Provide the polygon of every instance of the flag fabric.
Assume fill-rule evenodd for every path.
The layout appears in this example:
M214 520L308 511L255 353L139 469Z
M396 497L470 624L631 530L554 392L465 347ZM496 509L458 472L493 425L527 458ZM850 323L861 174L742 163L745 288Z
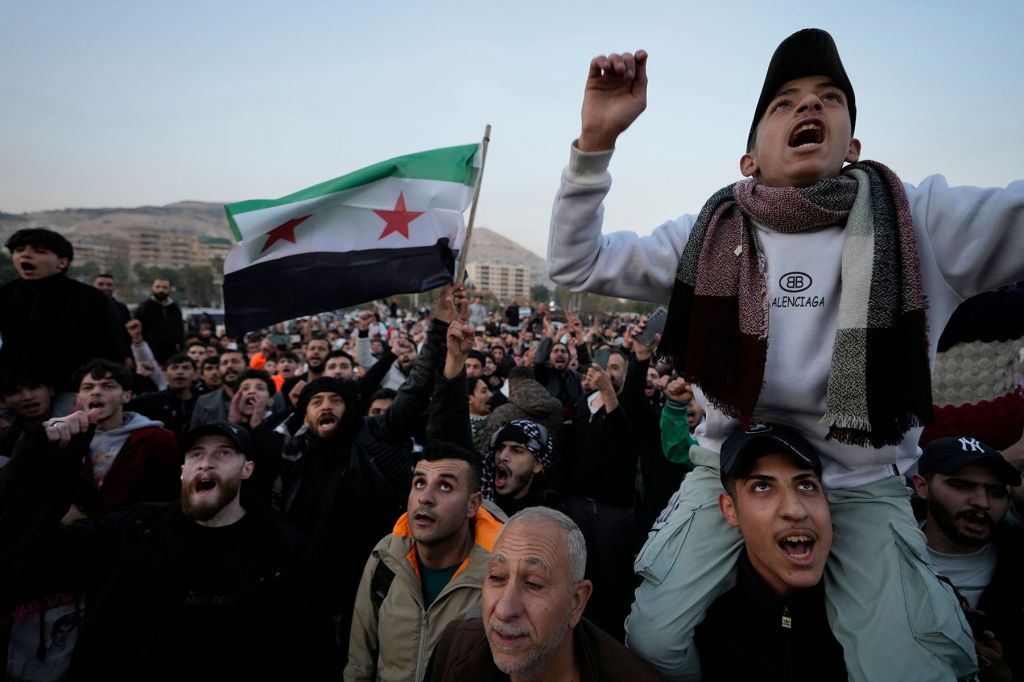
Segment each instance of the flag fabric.
M452 280L457 257L465 238L464 212L470 204L479 169L479 144L470 144L397 157L274 200L249 200L224 206L236 242L224 262L225 321L229 335L235 336L285 320L361 303L391 295L427 291Z

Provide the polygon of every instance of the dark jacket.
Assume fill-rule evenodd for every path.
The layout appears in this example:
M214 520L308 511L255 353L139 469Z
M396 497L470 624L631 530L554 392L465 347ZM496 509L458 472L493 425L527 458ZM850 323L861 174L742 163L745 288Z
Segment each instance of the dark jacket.
M640 443L627 410L627 404L620 399L618 407L610 412L604 407L592 414L585 395L578 401L572 428L574 440L569 459L563 467L567 493L581 497L592 498L613 506L632 508L634 503L636 474Z
M753 567L744 548L739 559L736 585L713 602L702 623L696 628L695 640L701 662L703 681L709 682L734 680L844 682L848 679L841 645L835 640L826 616L824 586L820 583L814 587L795 591L789 600L780 599L766 585Z
M495 495L494 503L510 518L521 510L531 507L542 506L566 512L566 503L564 498L550 482L543 472L533 477L529 492L521 498L517 499L510 496Z
M577 372L570 369L556 370L547 363L553 343L551 337L545 337L541 342L536 355L533 369L537 381L543 385L550 394L558 399L563 406L564 421L571 420L574 407L584 395L581 383L581 377ZM590 364L590 360L585 345L581 344L577 348L580 368Z
M412 435L417 430L424 427L434 385L434 375L445 354L446 323L434 320L424 346L390 408L380 415L360 418L356 411L346 412L333 438L323 441L307 431L295 437L285 450L281 467L279 509L283 519L290 524L309 533L321 543L327 574L332 577L328 601L336 621L337 641L343 648L348 645L350 621L356 594L367 558L381 537L388 534L404 511L412 476ZM451 405L450 400L439 395L440 405ZM456 382L444 383L445 388L458 386ZM461 385L465 394L465 380L462 376Z
M193 581L207 579L208 555L195 551L194 535L205 531L183 515L179 504L146 505L102 519L61 526L59 520L68 507L89 437L78 437L65 449L48 444L42 428L35 428L20 441L15 457L0 473L0 574L5 576L0 593L0 613L27 597L18 591L41 565L58 566L84 584L86 611L68 680L196 680L219 675L226 680L319 680L336 675L330 651L330 622L322 604L321 581L312 564L312 546L303 536L274 520L252 512L230 528L246 528L247 544L229 559L236 586L226 598L230 606L219 611L227 626L217 634L215 669L204 669L187 643L195 634L186 626L195 622L195 600L203 598L202 586Z
M1014 679L1024 679L1024 529L1010 525L1004 521L996 526L993 538L997 552L997 562L994 574L978 603L978 610L985 613L990 628L1003 647L1004 659L1013 672Z
M504 682L511 679L495 666L481 618L459 620L449 624L435 649L425 680L442 682ZM582 619L573 631L576 662L580 668L580 682L657 682L662 678L640 658L586 619Z
M158 362L163 366L170 356L184 350L184 325L181 310L177 303L171 300L164 305L153 298L149 298L138 305L135 311L135 318L143 324L143 335Z
M92 359L103 358L120 364L129 354L124 332L111 298L99 290L59 274L40 280L14 280L0 287L0 336L4 340L0 352L0 373L7 368L28 369L42 373L58 392L78 390L71 382L72 373Z
M563 415L561 403L554 397L538 382L530 379L520 379L511 387L509 401L494 409L474 439L476 447L481 453L487 453L491 436L510 421L520 419L530 420L544 425L551 435L557 458L561 450Z
M163 423L165 428L173 432L180 442L190 429L193 412L200 395L194 391L190 399L186 400L180 399L172 389L166 389L161 391L144 393L133 398L125 409L134 411Z

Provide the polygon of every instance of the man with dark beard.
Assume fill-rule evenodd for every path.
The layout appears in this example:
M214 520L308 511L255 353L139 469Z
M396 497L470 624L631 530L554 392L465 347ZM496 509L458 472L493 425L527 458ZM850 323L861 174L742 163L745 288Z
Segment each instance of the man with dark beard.
M308 382L324 375L327 357L331 349L330 344L325 335L317 334L307 342L305 356L307 367L307 371L305 375L299 378Z
M61 526L57 523L69 503L91 435L87 414L80 412L45 422L22 437L11 463L0 472L0 568L6 587L0 595L0 611L32 588L31 576L44 565L65 572L84 586L86 608L81 633L70 664L69 679L139 680L315 680L336 678L330 647L331 634L309 541L283 524L241 505L240 488L253 472L248 434L241 427L222 421L204 425L186 435L180 503L146 505L99 520Z
M912 481L917 494L927 503L927 517L923 528L930 561L939 573L949 579L957 590L972 626L982 679L1016 679L1024 675L1024 656L1019 645L1024 639L1024 625L1021 618L1024 599L1020 576L1024 574L1024 531L1005 522L1009 504L1009 486L1020 486L1022 476L1000 453L973 437L933 439L925 448Z
M163 365L171 355L184 351L184 326L181 309L171 297L171 283L169 279L159 277L153 280L151 287L151 297L138 305L135 311L135 318L142 322L144 336L159 363Z
M543 425L527 420L513 420L496 432L492 438L483 466L481 490L484 497L493 501L510 517L525 508L535 506L561 508L563 500L544 475L552 463L554 449L549 433Z
M204 424L219 420L228 418L231 401L240 383L242 374L246 371L248 360L244 353L238 350L226 350L220 355L219 364L219 371L221 382L221 387L203 395L197 400L192 416L191 427L195 428Z
M372 462L355 435L364 423L355 409L355 391L353 382L322 376L306 385L297 401L297 414L302 415L306 429L287 444L281 474L275 487L277 506L282 518L291 525L308 533L322 543L326 574L331 576L329 607L334 618L339 660L346 660L352 610L365 559L381 536L388 532L402 511L400 496Z

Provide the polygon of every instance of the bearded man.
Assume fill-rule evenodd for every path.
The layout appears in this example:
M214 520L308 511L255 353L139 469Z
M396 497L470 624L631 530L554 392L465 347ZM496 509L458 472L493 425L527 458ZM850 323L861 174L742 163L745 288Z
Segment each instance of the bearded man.
M0 570L7 586L0 600L0 610L23 598L32 575L43 567L56 568L83 586L87 607L67 677L74 679L134 680L244 679L316 680L336 678L330 645L332 631L312 562L312 544L290 528L242 504L240 490L255 470L247 431L223 420L192 429L185 438L180 502L146 505L96 521L86 520L62 527L58 522L70 502L93 433L87 414L82 410L63 418L47 420L20 439L12 461L0 473Z

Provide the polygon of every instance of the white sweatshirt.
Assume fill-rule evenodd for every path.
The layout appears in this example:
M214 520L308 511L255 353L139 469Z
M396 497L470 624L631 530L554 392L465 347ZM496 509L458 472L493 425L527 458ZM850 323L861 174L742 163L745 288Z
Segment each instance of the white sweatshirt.
M854 488L907 470L921 455L917 443L922 429L910 429L900 445L874 449L826 441L827 426L820 421L825 409L825 395L838 314L843 233L839 226L797 234L781 234L758 228L758 238L766 256L770 308L765 380L753 418L757 421L785 424L800 430L823 455L823 483L830 488ZM929 358L933 365L938 337L958 303L975 294L1024 279L1024 181L1016 181L1003 190L948 186L942 176L930 176L918 187L905 184L918 242L929 329ZM685 215L661 225L648 237L625 231L602 235L603 200L612 183L607 168L613 152L582 153L574 145L554 204L548 254L551 279L573 290L661 303L669 302L679 259L697 215ZM739 422L710 407L698 387L695 398L707 409L707 424L699 444L717 451Z

